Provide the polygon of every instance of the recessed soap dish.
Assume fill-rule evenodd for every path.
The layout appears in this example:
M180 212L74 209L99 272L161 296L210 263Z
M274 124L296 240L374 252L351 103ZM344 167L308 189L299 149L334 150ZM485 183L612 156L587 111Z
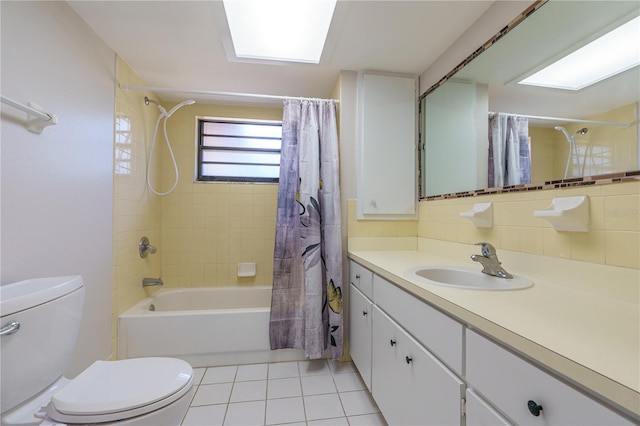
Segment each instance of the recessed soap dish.
M255 277L256 275L256 263L254 262L249 262L247 263L238 263L238 267L237 276L240 277Z
M469 219L473 222L476 227L481 228L493 228L493 211L491 202L486 202L484 203L475 203L472 208L472 209L466 212L462 212L459 214L461 217L465 217Z
M533 212L534 217L542 218L550 222L556 231L562 231L585 232L589 231L589 200L588 196L575 196L571 197L564 197L554 198L550 206L543 210Z

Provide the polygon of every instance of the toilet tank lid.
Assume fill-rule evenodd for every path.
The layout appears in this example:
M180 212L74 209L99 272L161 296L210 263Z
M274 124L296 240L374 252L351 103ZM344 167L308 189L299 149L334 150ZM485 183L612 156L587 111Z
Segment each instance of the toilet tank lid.
M78 275L68 276L53 277L30 279L0 286L0 315L4 317L39 305L56 299L72 292L82 287L83 283L82 277Z

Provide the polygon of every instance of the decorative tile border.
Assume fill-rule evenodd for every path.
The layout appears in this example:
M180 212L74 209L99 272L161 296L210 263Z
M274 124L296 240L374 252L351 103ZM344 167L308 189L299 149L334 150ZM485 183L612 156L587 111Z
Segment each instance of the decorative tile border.
M555 180L538 183L532 183L490 188L477 190L422 197L421 200L428 200L426 201L479 196L517 192L521 192L537 190L557 189L593 185L599 185L623 182L640 181L640 171L630 171L628 172L614 173L562 180Z
M477 49L437 82L433 85L424 93L419 98L420 101L447 81L474 59L485 51L513 29L525 19L548 1L549 0L538 0L521 13L490 39Z

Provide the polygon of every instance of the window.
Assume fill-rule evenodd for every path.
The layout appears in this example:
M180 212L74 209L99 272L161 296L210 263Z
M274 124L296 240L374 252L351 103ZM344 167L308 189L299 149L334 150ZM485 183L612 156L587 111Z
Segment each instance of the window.
M282 133L282 124L278 121L264 121L217 118L200 118L198 122L198 144L197 181L253 182L277 182L279 177L280 154Z

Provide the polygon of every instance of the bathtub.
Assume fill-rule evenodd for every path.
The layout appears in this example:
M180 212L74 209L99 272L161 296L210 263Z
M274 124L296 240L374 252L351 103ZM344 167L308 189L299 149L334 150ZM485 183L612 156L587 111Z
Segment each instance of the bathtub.
M270 350L269 333L269 319L271 287L211 287L209 288L163 289L133 306L118 317L118 359L152 356L168 356L183 359L195 367L202 367L282 361L304 360L303 350L286 349L274 351Z

